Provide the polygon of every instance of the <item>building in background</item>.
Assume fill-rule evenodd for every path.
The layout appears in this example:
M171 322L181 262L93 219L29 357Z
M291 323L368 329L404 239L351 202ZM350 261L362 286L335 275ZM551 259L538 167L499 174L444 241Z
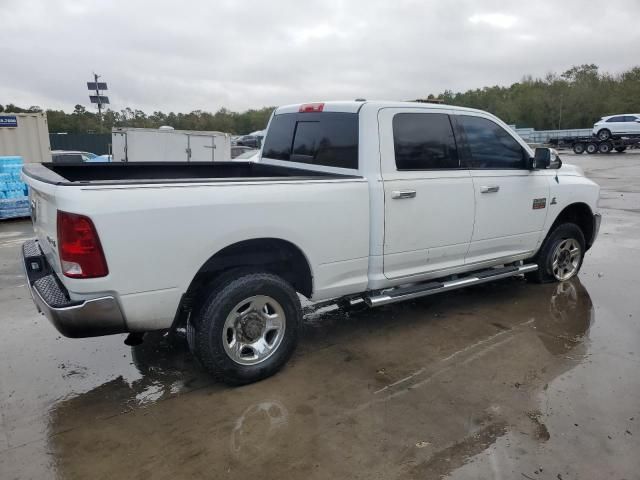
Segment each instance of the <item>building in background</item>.
M39 163L51 161L49 135L46 114L41 112L17 113L2 112L0 115L0 156L14 156L21 157L24 163Z

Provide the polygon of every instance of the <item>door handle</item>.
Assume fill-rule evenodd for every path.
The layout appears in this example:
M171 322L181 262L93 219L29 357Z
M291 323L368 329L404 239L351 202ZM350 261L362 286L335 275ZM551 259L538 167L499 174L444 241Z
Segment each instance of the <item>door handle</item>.
M399 191L392 191L391 194L391 198L394 199L402 199L415 198L416 196L416 191L414 190L403 190Z
M496 185L497 186L481 186L480 188L480 192L483 193L495 193L499 191L500 187Z

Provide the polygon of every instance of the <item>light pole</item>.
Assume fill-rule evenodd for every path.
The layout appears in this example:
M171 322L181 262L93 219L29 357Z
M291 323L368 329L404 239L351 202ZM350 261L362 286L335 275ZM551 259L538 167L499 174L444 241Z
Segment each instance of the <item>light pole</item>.
M563 96L561 92L560 96L559 105L559 115L558 126L558 130L560 130L562 117L562 104Z
M101 91L108 90L106 82L99 82L100 75L99 75L94 72L94 82L87 82L87 86L89 91L95 91L95 95L90 95L90 99L91 103L97 104L99 122L102 123L102 105L110 103L108 96L101 95Z

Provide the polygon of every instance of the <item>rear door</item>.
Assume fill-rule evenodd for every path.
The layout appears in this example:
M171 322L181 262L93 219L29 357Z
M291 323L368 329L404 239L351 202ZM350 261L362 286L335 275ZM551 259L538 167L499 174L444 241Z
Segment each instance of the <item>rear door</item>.
M176 162L177 161L188 161L188 157L189 139L187 134L180 132L159 130L156 137L157 145L162 145L161 150L157 152L157 146L148 150L147 158L154 159L159 159L162 161Z
M127 162L127 132L112 132L112 162Z
M231 145L229 136L225 134L215 134L212 138L213 145L212 160L217 162L224 161L231 161L230 149Z
M474 212L474 190L469 171L461 166L456 140L448 111L441 109L417 108L388 108L380 110L378 117L381 155L381 168L384 184L384 275L390 279L423 274L463 265L473 230Z
M188 145L188 138L186 134L171 131L157 130L131 130L127 132L127 162L151 162L174 161L187 161Z
M466 263L471 264L519 255L535 250L546 219L549 190L549 170L528 170L529 153L506 126L500 125L491 117L480 112L466 113L454 116L463 145L462 151L465 164L469 167L473 183L476 209L474 227Z
M190 134L188 137L188 161L197 162L210 162L214 160L215 145L214 144L213 137L208 135L198 135Z

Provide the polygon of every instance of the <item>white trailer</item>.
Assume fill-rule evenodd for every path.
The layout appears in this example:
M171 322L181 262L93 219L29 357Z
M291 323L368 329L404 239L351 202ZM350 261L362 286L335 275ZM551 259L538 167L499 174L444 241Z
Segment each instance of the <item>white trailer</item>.
M112 128L112 146L113 162L174 162L179 161L196 162L231 161L231 139L228 133L209 131L197 131L175 130L170 127L161 127L157 129L137 128Z
M40 112L20 113L14 113L0 112L0 156L19 156L23 158L24 163L39 163L51 161L51 156L48 127L46 115Z

